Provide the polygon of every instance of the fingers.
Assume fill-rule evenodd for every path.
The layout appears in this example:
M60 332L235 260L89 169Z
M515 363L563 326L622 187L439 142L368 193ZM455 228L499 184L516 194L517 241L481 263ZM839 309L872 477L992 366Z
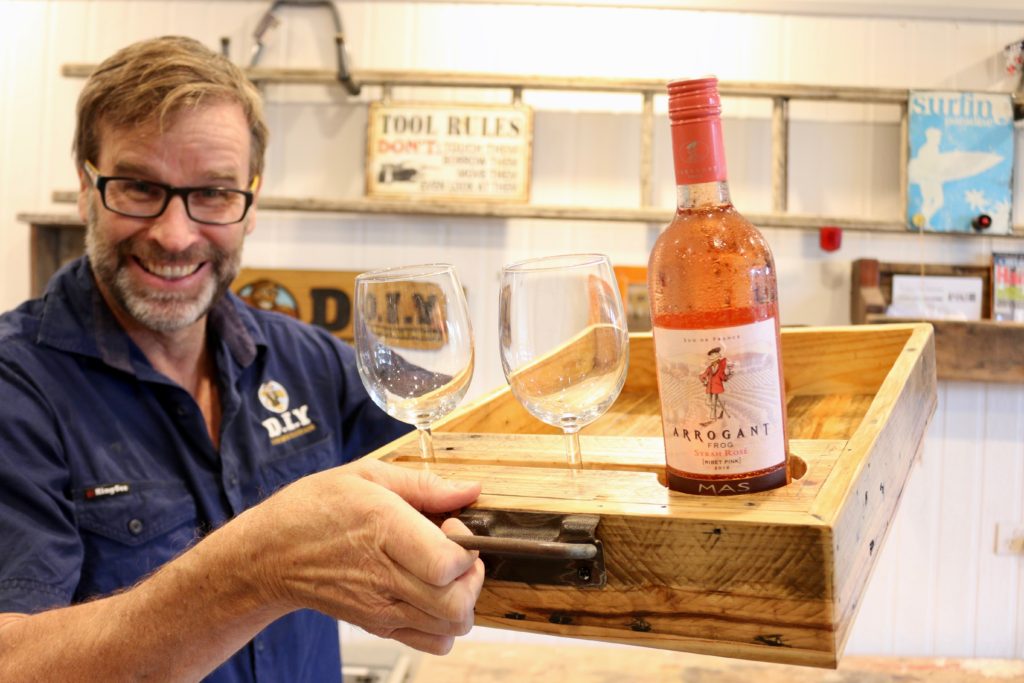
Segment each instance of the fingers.
M449 621L433 617L425 612L415 613L416 609L410 605L402 605L399 611L396 626L394 630L376 633L380 636L393 639L422 651L432 654L445 654L451 650L456 638L468 634L473 627L473 605L478 597L483 578L483 562L476 560L471 572L458 581L471 584L472 600L468 603L464 618L458 621Z
M432 589L423 593L407 594L401 601L394 603L392 613L383 620L382 624L392 628L407 627L435 635L445 635L458 636L469 632L473 624L475 615L474 608L480 592L484 572L482 563L478 559L469 571L450 586L440 589Z
M405 572L398 573L392 580L392 589L397 599L419 611L425 618L410 624L418 629L438 634L452 633L459 635L467 630L472 624L474 616L474 608L481 591L484 578L484 567L482 561L475 558L468 570L450 583L441 587L432 586ZM409 614L408 617L419 619L420 614Z
M437 587L449 585L471 568L479 554L465 549L444 537L444 532L416 510L445 511L461 508L475 500L481 488L478 483L455 485L429 472L409 470L380 463L360 472L410 505L393 505L388 516L384 542L384 552L397 564L428 585ZM463 534L470 531L460 521L454 520L446 523L445 529L456 529Z
M425 470L417 470L391 465L372 459L358 461L347 467L353 467L355 473L396 493L417 510L430 513L435 512L444 512L466 507L478 498L481 489L480 482L466 482L447 480Z

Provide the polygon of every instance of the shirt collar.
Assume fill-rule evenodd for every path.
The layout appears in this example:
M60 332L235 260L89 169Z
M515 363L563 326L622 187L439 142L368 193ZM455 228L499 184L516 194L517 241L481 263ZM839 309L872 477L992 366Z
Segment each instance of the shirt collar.
M44 297L44 306L37 342L63 350L96 358L113 367L135 375L139 363L149 367L148 362L117 321L96 285L87 257L83 256L60 269L50 282ZM216 302L209 312L208 331L217 342L225 347L239 366L246 367L256 359L259 349L266 346L265 339L247 305L229 291Z

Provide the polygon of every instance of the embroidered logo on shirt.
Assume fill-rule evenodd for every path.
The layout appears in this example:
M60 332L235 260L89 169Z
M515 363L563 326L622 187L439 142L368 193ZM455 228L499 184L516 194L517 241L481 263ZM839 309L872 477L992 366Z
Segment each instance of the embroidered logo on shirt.
M262 424L267 431L272 445L278 445L297 437L307 434L316 430L317 426L308 416L309 405L305 404L289 409L289 399L287 391L280 383L270 380L262 384L258 391L258 396L261 403L267 410L277 414L262 421Z
M287 392L281 384L275 381L272 380L262 383L258 391L258 396L261 403L266 409L279 414L283 413L288 409L289 399Z
M85 500L93 500L98 498L109 497L126 494L130 492L130 488L128 484L124 483L111 484L96 486L91 488L85 489L84 494Z

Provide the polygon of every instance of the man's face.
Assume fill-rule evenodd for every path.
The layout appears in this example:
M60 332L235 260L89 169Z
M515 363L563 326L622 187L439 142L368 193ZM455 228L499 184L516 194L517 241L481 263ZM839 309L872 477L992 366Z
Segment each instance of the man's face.
M201 224L189 219L182 197L173 197L161 217L147 219L124 217L104 208L97 192L83 175L78 209L87 226L86 249L101 291L122 318L155 332L175 332L200 321L237 275L244 238L254 227L252 208L243 222L221 226ZM100 157L92 160L101 175L130 177L177 186L216 186L249 190L250 132L239 104L213 103L180 112L161 132L156 123L136 128L116 128L100 124Z

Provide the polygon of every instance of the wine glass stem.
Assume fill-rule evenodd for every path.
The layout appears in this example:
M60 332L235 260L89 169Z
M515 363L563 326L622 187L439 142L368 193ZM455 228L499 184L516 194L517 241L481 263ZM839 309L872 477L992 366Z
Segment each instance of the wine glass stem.
M579 439L579 433L576 431L571 432L565 431L566 453L568 466L572 469L582 469L582 460Z
M421 456L424 462L435 462L434 452L432 442L432 433L430 427L419 427L418 429L421 452Z

